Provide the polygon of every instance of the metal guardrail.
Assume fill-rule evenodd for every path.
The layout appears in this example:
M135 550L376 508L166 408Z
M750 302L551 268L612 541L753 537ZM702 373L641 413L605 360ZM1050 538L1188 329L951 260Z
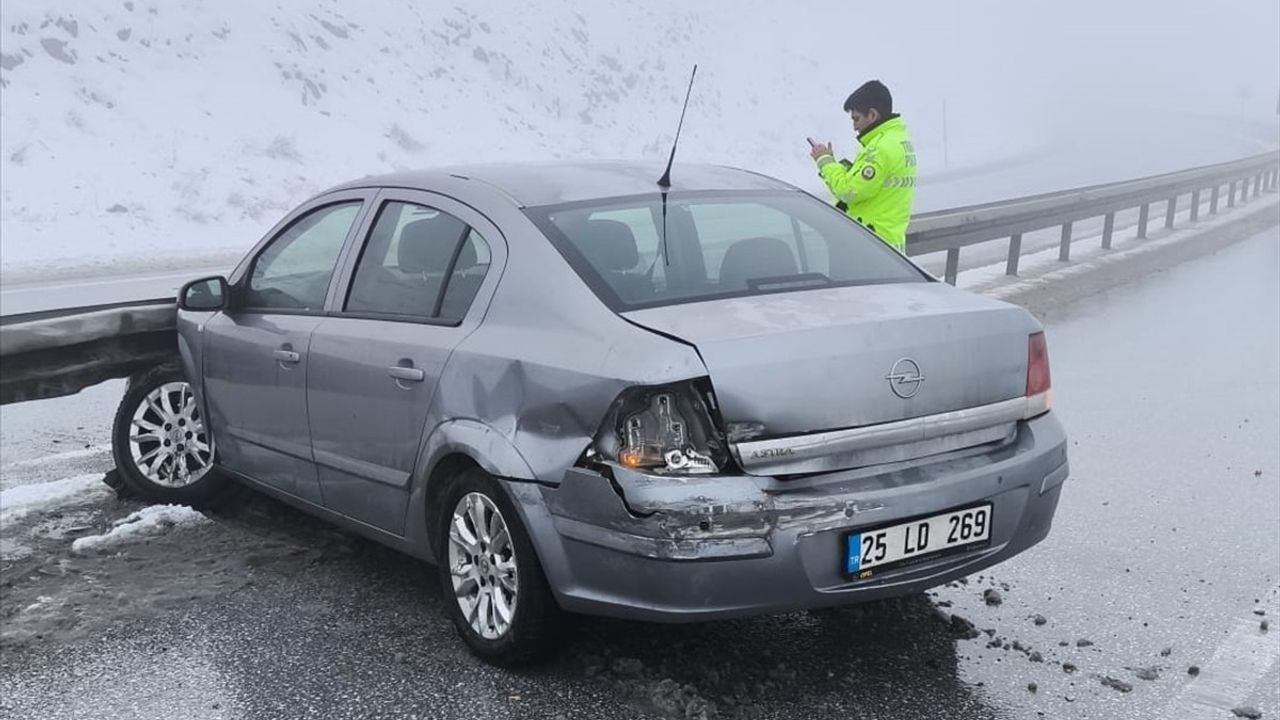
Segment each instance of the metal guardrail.
M0 319L0 404L65 396L112 378L127 377L135 372L176 359L176 300L157 299L7 316Z
M1198 219L1203 193L1209 193L1209 213L1217 213L1225 186L1227 207L1280 185L1280 152L1272 152L1235 161L1151 177L922 214L913 217L906 248L910 256L946 251L945 281L955 284L961 249L967 246L1008 239L1007 273L1016 276L1024 233L1061 226L1060 259L1069 261L1073 222L1104 216L1102 247L1111 248L1116 212L1139 207L1138 238L1146 238L1151 206L1165 203L1165 227L1173 227L1179 197L1191 194L1191 221ZM121 377L176 358L176 307L173 299L159 299L0 317L0 404L69 395L108 379Z
M1191 221L1198 220L1204 193L1209 193L1209 213L1218 213L1221 191L1225 186L1227 206L1232 207L1252 193L1255 198L1264 190L1274 190L1280 180L1280 152L1271 152L1234 161L1134 180L1104 184L998 202L927 213L913 217L907 239L907 254L912 256L947 251L945 280L954 285L958 274L960 250L969 245L1007 239L1009 243L1006 273L1017 275L1023 233L1061 226L1059 260L1069 261L1073 223L1103 216L1102 248L1111 248L1117 211L1139 208L1137 238L1146 238L1152 205L1165 204L1165 228L1173 228L1179 198L1190 193Z

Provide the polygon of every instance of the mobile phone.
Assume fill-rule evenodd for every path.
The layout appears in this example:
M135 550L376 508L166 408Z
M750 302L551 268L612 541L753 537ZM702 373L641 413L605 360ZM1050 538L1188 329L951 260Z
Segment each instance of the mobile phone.
M817 142L812 138L808 137L806 138L811 147L816 146Z

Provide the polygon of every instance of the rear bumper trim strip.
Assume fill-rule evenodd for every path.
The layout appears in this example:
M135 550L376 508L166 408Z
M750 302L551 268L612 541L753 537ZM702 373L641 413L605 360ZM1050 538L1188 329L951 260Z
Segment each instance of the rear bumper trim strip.
M1020 397L986 405L887 423L801 435L739 443L730 447L741 466L747 473L775 475L814 472L837 469L827 466L827 459L845 468L874 463L882 453L867 452L898 446L909 447L911 457L921 457L997 440L1008 435L1014 423L1027 417L1029 411L1028 398ZM859 462L859 455L867 454L869 462Z

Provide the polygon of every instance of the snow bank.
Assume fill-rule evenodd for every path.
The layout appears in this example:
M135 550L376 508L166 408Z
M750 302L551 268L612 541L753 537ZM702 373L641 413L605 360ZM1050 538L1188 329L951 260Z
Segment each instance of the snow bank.
M109 531L101 535L88 536L76 539L72 544L72 552L79 553L97 550L129 542L142 537L152 537L161 535L176 527L202 524L210 522L203 514L187 506L177 505L154 505L135 512L115 522Z
M18 486L0 491L0 524L8 524L20 519L34 511L42 511L65 505L107 498L112 495L111 489L102 482L102 473L77 476L51 482Z

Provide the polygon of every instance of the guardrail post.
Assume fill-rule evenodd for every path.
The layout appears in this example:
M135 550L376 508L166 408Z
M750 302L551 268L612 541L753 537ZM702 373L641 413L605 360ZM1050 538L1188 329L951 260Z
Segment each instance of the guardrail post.
M1218 208L1220 186L1215 184L1211 191L1210 206L1209 214L1217 214Z
M1008 256L1006 268L1006 275L1015 276L1017 275L1021 249L1022 233L1011 235L1008 251Z
M960 248L948 248L947 253L945 272L945 282L954 286L957 282L959 256Z
M1254 186L1254 198L1259 197L1261 193L1262 178L1262 174L1260 173L1255 177Z
M1238 200L1241 205L1245 204L1248 200L1248 178L1246 177L1238 181L1240 186L1238 196Z
M1231 181L1228 185L1228 196L1227 198L1228 208L1235 208L1235 191L1236 185L1235 181Z
M1172 229L1174 226L1174 222L1176 210L1177 196L1174 196L1169 199L1167 203L1167 208L1165 222L1165 229Z
M1192 191L1190 219L1193 222L1197 221L1199 216L1200 198L1200 190Z
M1071 221L1063 224L1062 228L1059 255L1059 261L1069 261L1072 225Z
M1137 237L1139 239L1146 239L1147 235L1147 229L1149 213L1149 204L1143 204L1140 209L1139 215Z
M1102 239L1102 249L1111 249L1112 243L1114 228L1115 212L1110 212L1105 215Z

